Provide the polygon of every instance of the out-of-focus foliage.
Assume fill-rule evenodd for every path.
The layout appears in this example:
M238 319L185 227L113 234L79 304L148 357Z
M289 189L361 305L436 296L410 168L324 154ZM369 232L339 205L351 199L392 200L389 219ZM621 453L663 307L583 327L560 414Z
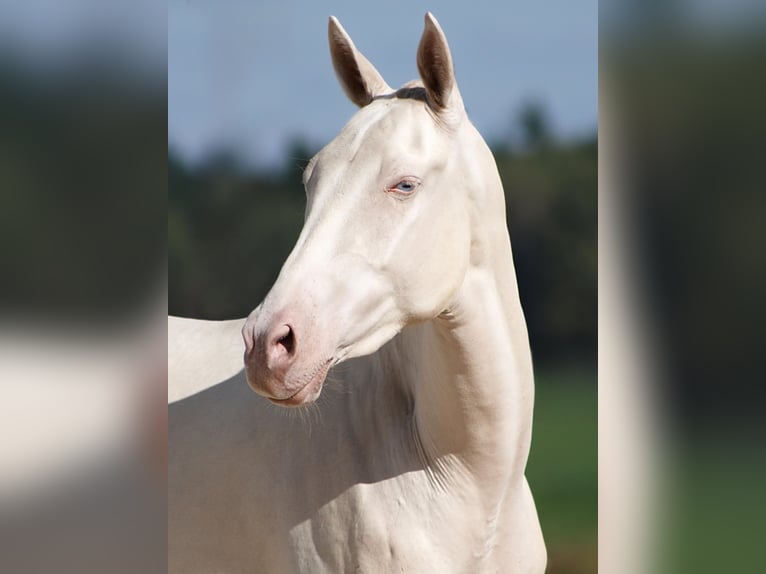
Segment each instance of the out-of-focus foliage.
M139 74L122 73L103 54L74 62L53 74L21 64L12 59L0 57L0 220L0 274L0 314L47 319L114 320L115 315L128 316L156 288L163 269L166 224L164 194L166 182L163 143L158 151L156 142L166 139L165 87L144 81Z
M766 308L762 303L766 285L763 257L766 240L763 224L764 188L763 161L766 118L761 109L766 90L762 72L766 45L762 40L712 41L690 38L662 38L650 49L628 45L603 60L615 87L613 98L620 102L625 138L628 204L638 240L638 250L644 257L646 282L666 344L673 348L666 356L674 384L670 389L677 412L686 418L703 420L726 413L731 406L761 420L766 387L749 381L760 381L766 365L762 351ZM739 382L737 394L724 391L735 381Z
M203 318L229 318L244 316L258 304L273 283L302 227L305 198L301 182L301 170L298 162L282 172L252 173L239 169L231 157L221 154L197 170L190 170L170 153L168 164L169 314ZM302 159L304 164L311 156L305 155Z
M505 189L507 218L512 242L522 304L524 308L535 359L545 361L594 361L596 341L597 267L596 231L597 225L597 144L594 138L569 144L544 143L521 152L496 147L495 155ZM536 132L534 138L542 137Z
M519 116L524 141L513 145L498 144L493 147L506 192L507 214L521 294L536 360L595 362L596 330L596 228L597 146L595 137L571 143L555 143L548 133L546 117L540 108L529 106ZM263 299L296 240L304 220L305 196L301 181L301 170L312 154L310 147L298 142L289 153L286 168L269 172L255 172L237 164L234 153L219 153L197 168L186 166L174 153L169 153L169 313L209 319L245 316Z

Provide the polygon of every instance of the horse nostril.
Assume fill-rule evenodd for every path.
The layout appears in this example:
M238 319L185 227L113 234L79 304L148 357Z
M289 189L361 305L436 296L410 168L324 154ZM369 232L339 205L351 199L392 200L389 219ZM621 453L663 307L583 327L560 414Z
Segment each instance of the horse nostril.
M275 373L280 373L289 367L296 357L297 341L295 334L292 328L288 324L283 324L270 330L268 339L265 345L266 357L266 368Z
M295 339L294 334L292 329L289 325L285 325L286 332L277 340L276 344L282 346L288 355L292 355L294 351L295 345Z

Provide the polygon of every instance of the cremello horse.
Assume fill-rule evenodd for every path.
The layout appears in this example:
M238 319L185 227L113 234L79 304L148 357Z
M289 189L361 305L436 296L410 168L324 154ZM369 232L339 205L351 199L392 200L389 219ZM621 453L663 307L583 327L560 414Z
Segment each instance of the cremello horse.
M446 39L436 20L428 13L416 58L421 80L394 91L355 46L336 19L330 18L329 37L333 65L344 91L360 109L338 136L311 160L303 175L308 198L305 226L268 297L244 322L170 321L170 396L179 400L170 406L169 491L169 571L183 574L396 572L427 573L544 572L546 555L535 507L524 474L530 443L533 402L533 377L525 323L518 295L506 222L503 190L492 154L465 114ZM295 407L312 404L296 413L274 406ZM246 371L237 375L242 364L242 330Z

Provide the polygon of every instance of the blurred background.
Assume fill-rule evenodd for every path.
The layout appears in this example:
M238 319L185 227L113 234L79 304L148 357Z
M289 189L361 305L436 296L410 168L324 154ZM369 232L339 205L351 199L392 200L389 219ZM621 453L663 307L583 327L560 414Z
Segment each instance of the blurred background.
M166 571L165 433L166 393L166 208L167 164L166 11L151 0L122 3L111 0L0 2L0 572L83 574Z
M485 2L468 7L458 3L364 6L352 2L316 3L206 3L171 0L168 15L168 300L169 314L208 319L244 318L264 298L301 231L305 206L302 169L317 150L332 139L356 110L336 82L327 45L327 18L335 14L356 43L393 87L417 77L415 56L426 10L432 10L448 36L461 92L470 117L493 149L506 192L507 214L522 301L528 324L536 372L537 401L528 477L536 499L549 552L549 573L595 573L597 564L597 405L596 382L597 312L597 10L595 2Z
M691 1L681 2L619 1L599 4L600 87L599 294L599 354L600 566L611 572L741 572L762 569L763 517L766 505L764 345L766 214L766 180L763 163L766 141L765 115L766 10L762 2Z

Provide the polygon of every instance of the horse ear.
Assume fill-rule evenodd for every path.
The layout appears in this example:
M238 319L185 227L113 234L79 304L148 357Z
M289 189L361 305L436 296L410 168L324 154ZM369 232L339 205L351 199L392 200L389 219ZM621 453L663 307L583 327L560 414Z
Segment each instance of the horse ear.
M344 91L352 102L361 107L370 103L376 96L393 91L372 64L357 50L349 36L335 17L331 16L329 20L328 34L331 56L336 75Z
M428 105L435 111L441 114L450 110L458 113L463 110L462 101L456 83L451 55L446 38L439 24L429 11L425 16L425 26L417 52L417 66L426 91Z

